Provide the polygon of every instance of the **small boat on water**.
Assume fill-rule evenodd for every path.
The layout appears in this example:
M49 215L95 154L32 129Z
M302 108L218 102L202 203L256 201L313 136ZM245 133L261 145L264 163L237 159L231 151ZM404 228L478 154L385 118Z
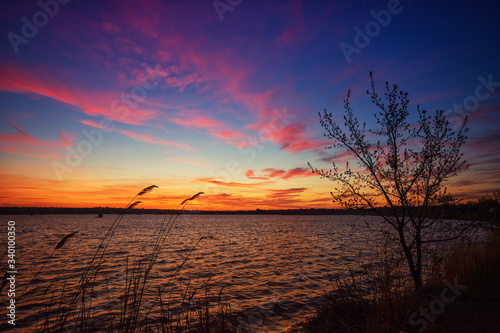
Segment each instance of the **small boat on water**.
M103 214L99 213L97 217L100 218L104 217L103 216Z

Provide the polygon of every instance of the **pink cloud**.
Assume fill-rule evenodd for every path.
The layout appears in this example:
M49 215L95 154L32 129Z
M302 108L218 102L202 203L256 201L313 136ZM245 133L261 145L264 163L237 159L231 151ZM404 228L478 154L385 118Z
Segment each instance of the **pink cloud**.
M92 66L91 70L109 74L104 78L107 84L119 82L121 89L136 84L144 77L143 64L148 63L165 65L165 77L160 89L176 88L183 93L191 85L210 95L206 98L217 106L215 115L213 110L179 113L172 116L162 115L163 110L172 110L168 105L153 102L149 98L136 109L130 109L126 117L111 111L112 103L121 96L122 91L97 90L92 87L79 87L61 81L60 77L67 77L68 73L51 73L39 74L33 68L27 69L22 73L18 92L40 94L71 105L90 115L102 116L115 121L136 125L144 124L153 120L165 118L180 126L202 129L236 147L242 146L244 140L268 126L269 109L275 104L274 99L279 93L279 86L269 84L265 86L256 84L255 75L263 69L251 59L242 56L229 46L214 49L212 43L192 34L192 30L179 26L175 18L168 21L161 20L159 13L173 12L172 9L179 10L179 5L157 1L148 1L148 6L138 6L128 2L120 3L115 12L99 12L95 20L85 24L86 33L92 33L96 36L94 44L83 43L65 28L60 31L61 40L71 43L78 51L71 57L85 57ZM266 137L287 152L295 153L316 148L322 144L304 132L308 125L297 121L288 125L283 129ZM304 25L301 12L303 4L299 1L294 3L290 22L280 38L280 42L292 43L304 33ZM243 133L241 127L216 119L216 115L229 114L234 118L255 125L247 127ZM152 47L156 50L153 54L142 53ZM234 103L241 108L243 112L234 112ZM190 15L191 22L195 28L200 21L194 21ZM73 20L84 19L76 15ZM42 87L52 87L49 92ZM158 31L170 31L164 35ZM78 25L68 20L67 24ZM140 53L141 63L137 58ZM125 107L122 102L119 107Z
M295 195L291 194L288 195L284 193L282 194L277 193L276 195L272 194L263 197L261 196L256 197L252 196L237 195L226 193L220 193L222 194L207 195L203 198L211 208L213 203L217 204L216 210L219 206L223 209L228 209L225 207L238 207L241 209L247 209L251 210L256 208L267 209L277 209L302 208L309 203L303 201Z
M79 122L86 125L97 128L107 130L111 129L108 127L104 127L100 124L96 122L89 120L80 120Z
M18 126L16 122L12 120L9 120L9 125L25 137L29 137L32 138L32 136L31 136L24 131L20 126Z
M256 189L256 190L268 192L264 197L244 197L241 195L234 195L225 193L222 195L214 195L213 197L218 199L216 203L221 204L220 200L224 201L228 200L226 204L235 202L244 198L245 206L258 206L271 208L275 208L281 206L285 206L289 209L291 204L305 204L302 200L298 198L300 194L307 190L307 188L270 189L262 186L276 183L276 181L266 181L254 183L224 182L211 178L202 178L195 181L197 182L201 182L228 187L245 188ZM252 174L251 170L247 170L248 175Z
M271 190L269 191L273 192L265 197L274 199L279 198L287 198L296 196L301 193L305 191L307 188L289 188L291 189Z
M75 139L75 135L74 134L61 131L59 137L60 141L38 139L32 136L25 131L17 124L11 119L9 123L18 133L0 133L0 151L11 153L50 159L60 159L64 157L60 153L64 147L68 145L72 145Z
M99 13L100 19L86 24L84 29L95 32L96 37L95 45L87 45L74 38L64 30L60 32L62 39L75 43L80 55L88 55L94 70L109 73L109 80L118 81L122 87L139 82L145 74L136 56L140 51L131 36L142 35L141 46L145 48L154 44L156 52L148 57L155 63L168 64L161 89L178 88L181 92L190 85L198 87L210 87L211 94L210 99L220 106L220 112L233 112L227 107L227 103L236 103L247 108L245 115L234 114L235 118L241 117L247 121L247 116L265 115L264 109L269 107L272 96L277 90L273 87L265 89L250 82L253 74L259 69L252 67L251 62L235 56L235 51L229 48L213 50L207 42L200 39L185 38L186 31L180 31L175 22L160 21L158 13L168 11L176 4L167 4L156 1L150 1L150 8L140 8L130 3L122 3L115 9L121 14L103 12ZM68 77L34 68L18 68L7 73L8 69L0 67L1 77L18 77L17 82L0 82L0 89L23 93L34 93L69 104L90 115L102 116L115 121L138 125L159 117L163 105L145 109L139 107L129 111L127 116L112 112L113 104L122 93L103 90L97 91L89 87L79 87L61 81L60 77ZM210 134L218 137L235 146L245 137L238 128L227 125L204 112L179 113L168 119L172 122L185 127L207 129ZM168 34L158 34L161 30L173 31ZM111 62L114 57L117 61L118 65ZM125 73L117 68L127 68ZM119 108L127 108L121 102ZM149 99L142 104L150 105ZM118 27L127 27L119 31Z
M332 163L333 162L337 163L342 162L348 160L352 158L351 153L348 151L339 151L332 155L326 156L322 158L321 157L321 161L328 163Z
M290 11L289 16L291 17L291 21L288 25L289 27L278 39L278 43L286 45L292 44L296 42L304 35L305 29L304 20L303 16L304 8L302 8L302 1L294 1L288 4L289 9L287 8Z
M316 123L311 119L302 119L296 111L290 111L285 107L280 110L275 108L269 109L270 108L263 109L262 118L246 127L258 134L261 141L270 140L272 143L280 146L282 150L292 153L297 153L309 150L318 151L329 143L325 140L320 140L314 137L314 135L308 131L308 126Z
M141 142L150 143L157 145L168 146L173 146L179 148L183 150L190 151L195 150L189 146L189 145L171 141L163 140L163 139L144 134L136 133L131 131L115 129L116 132L123 134L133 139ZM97 128L103 129L102 125L98 123L92 121L86 120L80 120L80 122L86 125ZM105 129L109 130L109 127Z
M270 140L274 143L280 145L282 150L293 153L298 153L307 150L316 150L325 146L325 142L317 139L313 139L309 138L307 134L306 125L298 123L286 127L281 131L274 133L270 136Z
M251 188L260 189L261 186L263 186L276 183L276 181L267 181L255 183L250 183L228 182L224 182L220 181L210 178L202 178L195 180L198 182L210 183L216 185L231 187Z
M214 119L210 119L202 115L197 111L181 111L177 116L173 118L169 118L170 121L177 124L185 127L196 128L219 128L224 126L224 124Z
M46 79L51 76L51 74L41 69L30 69L10 63L8 64L4 63L0 65L0 90L13 92L16 93L32 93L52 98L65 103L75 105L77 101L75 97L69 92L64 84L58 80L54 80L50 82Z
M296 168L288 170L283 176L281 176L282 179L287 180L291 178L298 177L308 177L315 176L309 168Z
M261 170L261 172L266 173L269 178L280 177L286 173L284 170L270 168L266 168L266 169Z
M76 139L76 135L73 133L67 133L61 130L60 133L60 140L67 146L72 146L74 142Z
M169 118L170 121L184 127L193 129L193 128L206 130L207 133L211 135L222 139L226 142L234 146L238 147L241 140L247 137L242 133L241 129L232 128L228 125L218 120L204 116L201 111L195 110L184 111L186 110L180 112L174 117Z
M185 76L177 77L169 77L165 78L165 83L162 83L168 87L173 88L179 88L180 92L183 92L188 86L192 85L197 86L203 82L202 78L197 74L186 74Z
M244 139L245 137L243 134L229 130L222 130L220 131L214 130L209 132L215 136L217 136L227 141Z
M265 176L259 177L255 176L253 170L246 170L245 172L245 176L249 179L267 180L270 178L268 177L263 177Z
M493 107L487 107L481 108L476 111L470 113L469 118L469 126L471 122L474 124L489 125L495 123L499 121L500 108L492 106ZM460 115L458 124L462 120L464 116Z
M252 179L267 180L273 178L280 178L286 180L296 177L307 177L314 176L310 169L306 168L301 168L297 168L291 169L287 171L278 169L269 168L260 170L264 175L260 176L256 176L253 170L246 170L245 175L248 179Z
M138 141L155 144L157 145L168 146L172 146L185 150L190 151L195 150L189 146L190 145L170 141L166 141L162 139L150 136L151 135L140 134L129 131L121 130L115 130L118 132L128 136Z
M87 114L95 116L99 115L115 121L132 124L142 124L146 121L156 117L158 111L150 110L146 110L134 105L128 105L120 99L122 95L121 91L111 92L95 91L89 88L83 89L61 81L58 75L39 67L30 68L22 67L12 63L8 64L0 64L0 91L7 91L16 93L41 95L72 106L82 111Z

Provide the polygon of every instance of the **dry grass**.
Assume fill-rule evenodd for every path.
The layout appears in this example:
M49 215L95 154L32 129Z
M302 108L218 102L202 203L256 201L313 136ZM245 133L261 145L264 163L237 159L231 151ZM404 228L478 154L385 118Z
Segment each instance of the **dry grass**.
M438 262L434 262L433 269L433 275L430 282L436 284L445 279L452 281L456 276L460 282L467 284L476 284L488 282L494 277L498 275L499 269L498 264L500 261L500 229L496 229L490 233L488 237L482 242L476 242L465 239L458 243L454 244L443 250L443 254Z
M324 302L317 310L314 316L302 324L305 332L389 332L402 330L404 323L404 319L408 314L408 304L413 302L413 286L411 281L404 272L402 261L389 254L385 246L381 253L377 255L378 261L365 266L362 272L355 273L351 271L347 279L337 278L334 282L334 290L329 294L324 296Z
M495 286L500 276L500 230L496 230L483 242L472 241L465 238L458 242L439 249L433 257L439 259L429 263L429 274L424 288L418 291L414 290L411 282L400 265L384 251L378 255L379 263L366 270L363 274L351 274L350 279L338 279L332 292L326 296L323 303L316 311L315 315L303 324L304 332L362 332L379 333L408 331L413 332L416 328L409 325L409 316L421 306L428 306L430 300L441 297L441 292L445 286L444 281L458 281L462 284L479 288Z
M180 214L188 203L200 196L202 191L184 200L177 208L178 214L166 215L158 229L151 247L143 246L136 257L128 259L125 270L125 276L120 297L119 306L109 293L108 284L109 277L99 274L106 260L114 260L108 253L108 248L127 211L141 203L135 199L150 192L158 186L151 185L138 192L127 205L123 213L114 220L79 277L78 282L74 281L72 288L68 288L69 283L51 283L43 290L42 299L50 299L38 308L38 320L35 331L46 332L56 332L67 331L90 332L102 331L109 332L242 332L246 331L231 314L228 305L222 303L220 293L218 298L210 297L208 280L203 291L189 283L175 288L175 279L194 251L208 236L201 237L179 264L175 272L158 289L155 296L147 287L151 287L149 278L162 251L168 243L167 239ZM61 239L43 265L26 287L26 297L30 296L28 290L29 286L38 276L43 275L43 269L57 250L68 244L68 241L76 235L76 231ZM103 296L107 301L107 306L96 306L98 300L102 302ZM171 295L172 290L176 290L180 297L175 298ZM179 302L172 300L181 298ZM154 319L151 314L155 313Z

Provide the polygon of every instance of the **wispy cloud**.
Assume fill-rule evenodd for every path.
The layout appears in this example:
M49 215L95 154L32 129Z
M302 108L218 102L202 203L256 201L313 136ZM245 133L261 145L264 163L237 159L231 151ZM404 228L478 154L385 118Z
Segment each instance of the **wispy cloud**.
M96 116L101 116L119 122L138 125L155 118L157 114L156 110L150 110L142 108L139 106L133 107L120 100L123 92L116 90L98 90L88 87L78 87L73 83L71 84L60 80L60 76L53 72L40 67L33 67L21 66L14 63L4 64L0 64L0 91L7 91L26 95L34 94L50 98L56 101L64 103L72 107L89 115Z
M115 132L123 134L133 139L141 142L148 143L165 146L171 146L179 148L183 150L190 151L195 150L187 144L171 141L166 140L146 134L138 133L126 130L115 129ZM86 120L81 120L80 122L86 125L98 128L103 129L101 124L92 121Z
M273 184L277 182L275 181L268 181L253 183L230 182L225 182L221 181L211 178L199 178L194 181L199 182L208 183L221 186L230 187L250 188L257 189L261 189L262 187L263 186Z
M249 179L266 180L267 180L270 178L266 176L255 176L253 170L246 170L245 172L245 176Z
M268 198L274 199L279 198L287 198L294 197L304 192L308 188L290 188L288 189L268 190L273 193L271 193L266 196Z
M284 170L271 168L263 169L260 171L262 175L256 176L253 170L246 170L245 175L248 179L254 179L267 180L273 178L279 178L284 180L288 180L295 177L309 177L314 175L309 168L303 168L299 167L294 169Z
M220 128L225 127L223 123L212 118L208 118L202 115L197 111L189 111L183 110L185 111L180 112L177 116L169 118L170 121L181 126L189 128Z
M129 136L129 137L142 142L150 143L158 145L167 146L171 146L179 148L183 150L190 151L195 150L189 146L189 145L171 141L167 141L160 138L153 137L149 135L136 133L129 131L122 130L118 130L116 131L125 135Z
M59 140L50 140L38 139L28 133L24 130L14 121L10 119L9 123L12 128L15 129L16 133L0 133L0 151L11 153L31 156L49 159L59 159L63 158L64 147L72 145L75 139L75 134L60 131Z

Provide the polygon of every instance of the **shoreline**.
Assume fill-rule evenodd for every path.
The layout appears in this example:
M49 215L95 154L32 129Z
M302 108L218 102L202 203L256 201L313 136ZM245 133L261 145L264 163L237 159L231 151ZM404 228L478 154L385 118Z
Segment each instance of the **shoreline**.
M350 281L340 281L337 290L324 296L324 301L316 310L315 314L301 324L304 333L339 332L371 332L375 333L392 332L464 332L497 332L500 325L500 270L500 228L491 232L486 243L462 243L448 248L441 253L443 256L441 261L433 263L432 272L421 289L416 291L383 279L379 272L371 276L372 279L379 279L372 293L365 294L360 280L356 276Z

